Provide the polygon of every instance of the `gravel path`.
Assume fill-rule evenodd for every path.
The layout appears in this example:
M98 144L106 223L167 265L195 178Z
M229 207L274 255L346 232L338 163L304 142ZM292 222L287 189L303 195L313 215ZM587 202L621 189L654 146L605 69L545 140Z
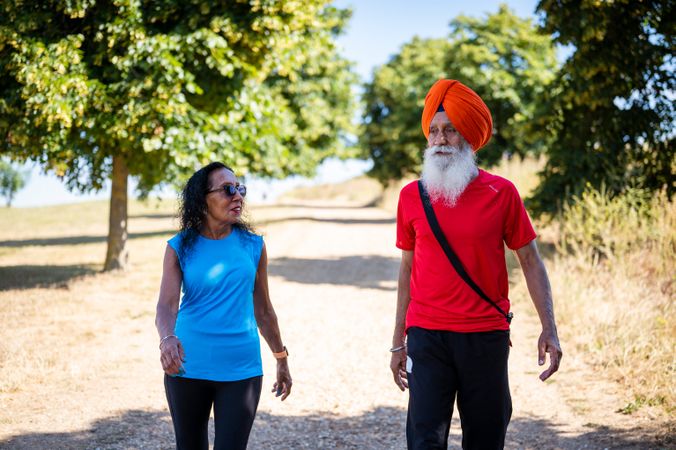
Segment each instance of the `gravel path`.
M272 383L274 361L264 347L265 388L250 441L250 449L405 449L404 428L407 395L396 388L390 376L388 350L394 317L399 252L394 246L395 225L391 213L372 208L289 205L256 208L254 215L265 236L270 260L270 290L280 321L284 341L290 352L290 365L294 382L293 393L283 404L267 391ZM77 282L63 295L63 303L84 299L78 308L90 318L108 313L117 319L103 337L90 337L80 354L84 372L0 396L0 448L100 448L104 449L172 448L173 437L161 382L153 323L155 293L142 300L136 298L122 299L114 292L102 297L96 286L105 282L117 284L122 292L138 282L126 275L97 275ZM564 356L562 368L552 382L542 383L537 379L535 345L539 328L521 287L514 288L516 307L510 370L514 409L506 449L549 449L658 448L650 435L650 417L641 420L613 412L620 408L616 386L585 365L572 366ZM101 363L94 375L87 375L88 363L104 350L115 356L113 362ZM454 419L449 448L460 448L459 421ZM151 244L159 263L164 237ZM27 407L27 398L43 400ZM100 305L115 301L115 310ZM521 282L519 272L512 280Z

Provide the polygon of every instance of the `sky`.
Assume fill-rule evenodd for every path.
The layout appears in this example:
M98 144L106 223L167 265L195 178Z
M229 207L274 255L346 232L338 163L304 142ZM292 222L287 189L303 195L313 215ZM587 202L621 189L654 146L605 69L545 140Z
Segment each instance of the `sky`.
M340 8L352 8L353 14L344 34L337 40L343 56L355 63L354 67L363 82L370 81L374 68L387 62L403 45L414 37L431 38L443 37L447 34L449 22L458 15L481 17L497 11L500 4L505 3L519 16L536 18L534 13L538 0L515 0L511 1L481 0L463 1L451 0L337 0L333 4ZM295 177L279 181L247 180L249 199L254 202L271 201L287 190L297 186L337 182L356 176L366 171L370 166L370 162L357 160L342 161L331 159L319 167L316 178L310 179ZM42 174L39 167L25 166L31 173L26 187L18 193L13 206L24 207L66 203L96 199L109 198L109 188L95 194L86 195L69 192L56 176ZM162 196L174 196L172 192L164 192Z
M364 81L370 81L373 68L387 62L391 56L397 53L401 46L416 36L424 38L439 38L447 35L449 22L458 15L477 17L484 17L489 13L496 13L500 4L505 3L517 16L536 18L534 12L538 2L534 0L472 0L468 1L448 0L337 0L332 3L338 7L352 9L353 15L344 35L339 38L338 44L343 47L343 55L356 63L356 70Z

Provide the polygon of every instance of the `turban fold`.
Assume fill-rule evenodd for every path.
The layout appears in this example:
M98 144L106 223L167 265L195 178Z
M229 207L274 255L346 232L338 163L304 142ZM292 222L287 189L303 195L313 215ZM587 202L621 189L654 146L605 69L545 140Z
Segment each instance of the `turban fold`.
M432 119L441 106L452 124L463 137L472 147L475 152L485 145L490 139L493 127L491 114L488 108L479 96L471 89L456 80L440 79L430 89L425 98L425 103L422 115L422 127L425 137L429 137L429 130Z

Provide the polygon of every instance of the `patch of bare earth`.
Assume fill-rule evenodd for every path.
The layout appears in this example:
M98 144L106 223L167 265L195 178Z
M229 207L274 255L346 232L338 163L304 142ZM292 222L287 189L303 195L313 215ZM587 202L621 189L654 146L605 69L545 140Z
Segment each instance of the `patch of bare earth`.
M264 347L265 387L249 445L250 449L405 449L404 429L407 394L399 392L391 378L388 353L395 306L399 252L394 246L395 224L392 214L376 208L308 203L290 206L279 205L254 208L253 215L265 237L270 258L270 289L289 352L294 385L292 396L282 404L268 390L273 382L274 362ZM131 228L148 230L130 241L133 269L125 274L76 273L57 284L4 289L0 294L0 448L25 449L95 448L108 449L172 449L173 434L164 395L153 319L164 243L173 224L169 216L131 220ZM658 412L643 409L631 416L615 412L627 403L626 397L601 371L584 364L584 359L565 356L561 370L548 384L539 382L535 346L539 330L517 271L513 275L516 314L510 368L514 412L505 447L515 449L675 448L664 432L670 421ZM48 263L56 265L78 265L77 252L103 255L103 241L71 243L71 253ZM17 254L0 254L0 266L29 265ZM449 448L460 448L459 420L454 419ZM42 250L38 244L29 253L37 258Z

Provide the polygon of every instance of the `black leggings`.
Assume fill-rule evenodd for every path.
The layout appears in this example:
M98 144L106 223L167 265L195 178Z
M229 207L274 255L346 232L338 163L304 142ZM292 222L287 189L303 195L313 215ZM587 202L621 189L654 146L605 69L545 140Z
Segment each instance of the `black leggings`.
M231 382L223 382L175 377L171 377L165 374L164 384L175 433L177 450L193 450L209 449L208 424L211 409L213 404L215 432L214 450L245 450L256 412L262 388L262 376Z

